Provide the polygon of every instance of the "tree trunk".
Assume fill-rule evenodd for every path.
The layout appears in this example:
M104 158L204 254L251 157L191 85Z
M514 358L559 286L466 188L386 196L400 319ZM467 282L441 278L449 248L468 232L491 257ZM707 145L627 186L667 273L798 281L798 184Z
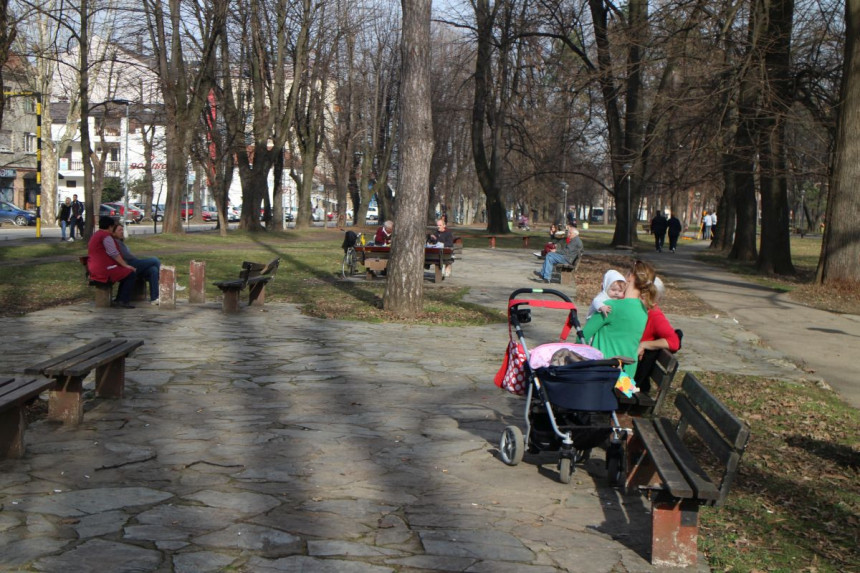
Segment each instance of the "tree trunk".
M845 7L846 34L837 137L834 164L830 185L831 191L827 209L825 232L817 275L817 283L828 285L843 283L854 290L860 286L860 234L860 140L857 136L860 125L860 43L857 38L860 33L860 0L846 0Z
M401 317L413 317L421 312L423 300L425 217L428 198L427 192L433 148L430 75L430 26L431 0L402 0L403 28L401 40L402 71L401 146L402 167L398 189L398 207L395 219L395 237L393 242L383 303L385 309Z
M761 134L760 154L761 160L761 205L762 217L761 246L756 267L764 273L794 274L795 270L791 261L789 207L788 203L785 134L786 115L792 103L790 60L794 0L771 0L768 4L768 15L766 32L767 44L764 61L768 81L763 91L769 95L762 101L765 112L764 130Z

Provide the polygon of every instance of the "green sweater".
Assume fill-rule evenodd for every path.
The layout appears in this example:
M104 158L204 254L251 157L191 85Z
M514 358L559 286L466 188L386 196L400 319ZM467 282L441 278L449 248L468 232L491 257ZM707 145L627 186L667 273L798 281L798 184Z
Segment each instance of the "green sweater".
M636 362L638 354L638 346L647 322L647 311L640 299L621 299L605 301L612 309L606 318L600 313L595 313L587 322L583 330L586 342L601 351L606 359L615 356L624 356L633 359L634 363L623 368L632 378L636 370Z

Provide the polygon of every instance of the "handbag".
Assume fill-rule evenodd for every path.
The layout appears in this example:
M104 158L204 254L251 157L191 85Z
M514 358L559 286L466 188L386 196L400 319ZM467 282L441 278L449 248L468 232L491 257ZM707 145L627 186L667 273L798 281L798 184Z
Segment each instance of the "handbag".
M508 345L501 367L495 376L494 381L495 385L501 388L518 395L524 395L526 392L526 383L528 375L526 371L527 367L526 355L522 345L512 339Z

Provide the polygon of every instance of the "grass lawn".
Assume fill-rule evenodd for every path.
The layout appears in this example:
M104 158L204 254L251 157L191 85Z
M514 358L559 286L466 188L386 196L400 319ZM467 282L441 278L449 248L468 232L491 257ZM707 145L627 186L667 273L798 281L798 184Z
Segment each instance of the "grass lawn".
M844 572L860 569L860 415L829 392L814 385L704 372L695 374L721 399L752 427L752 437L726 508L703 508L700 544L715 571ZM302 304L304 313L318 317L374 321L395 320L381 309L383 282L340 281L342 233L335 230L313 229L276 234L231 232L226 239L213 232L193 233L177 238L166 236L133 236L128 245L139 256L157 255L164 264L176 266L181 282L186 283L189 260L206 260L207 298L215 301L221 294L210 282L236 277L242 260L266 262L278 256L282 259L276 280L267 287L267 300ZM50 243L0 249L0 313L9 316L58 305L90 301L93 297L77 258L85 253L84 243ZM471 325L505 321L503 309L490 309L462 302L464 289L442 285L425 289L424 313L414 321L423 324ZM792 239L792 251L800 273L798 278L770 277L760 279L776 289L799 294L816 291L807 282L816 265L819 242L812 237ZM630 254L591 256L577 273L583 284L598 284L605 268L624 268ZM699 316L708 312L707 306L693 296L671 287L663 306L667 313ZM488 237L484 230L456 228L455 233L463 237L465 248L487 248ZM586 252L607 248L611 233L584 233ZM520 233L496 238L496 248L523 248ZM729 266L722 254L707 254L710 261ZM732 269L749 274L751 266L731 264ZM640 235L640 248L651 248L647 236ZM542 241L536 238L529 247L538 250ZM834 302L833 293L820 297L825 302Z

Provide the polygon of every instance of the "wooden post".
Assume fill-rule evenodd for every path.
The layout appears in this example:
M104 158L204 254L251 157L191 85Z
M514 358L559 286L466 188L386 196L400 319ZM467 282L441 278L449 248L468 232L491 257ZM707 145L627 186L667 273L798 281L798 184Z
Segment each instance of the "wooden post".
M492 237L489 237L489 246L492 250L493 249L496 247L496 239L494 236L490 236Z
M125 358L121 357L107 364L96 368L95 379L95 383L96 395L99 397L116 398L122 398L124 394L125 368Z
M159 282L159 305L161 309L171 310L175 309L175 267L162 265L160 269Z
M7 458L19 458L23 456L24 452L24 444L23 437L25 425L24 411L22 407L18 406L8 409L0 414L0 459Z
M189 278L189 302L193 304L200 304L205 303L205 261L195 261L190 261Z
M529 241L530 237L528 235L524 235L522 238L523 242L523 248L528 248L529 246Z
M96 290L95 299L95 308L111 308L112 288L112 284L98 284L94 286Z

